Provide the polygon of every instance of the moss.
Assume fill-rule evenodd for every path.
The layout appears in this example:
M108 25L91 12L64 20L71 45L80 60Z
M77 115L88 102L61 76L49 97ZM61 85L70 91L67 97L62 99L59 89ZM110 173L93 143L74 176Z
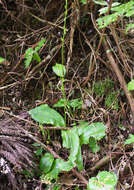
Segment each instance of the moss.
M111 79L106 79L106 80L102 82L102 81L95 83L94 87L94 91L97 96L101 97L101 96L106 94L104 93L108 93L108 92L112 90L110 89L112 89L114 85L113 81L109 80Z
M105 79L105 81L100 81L96 83L95 82L94 89L94 93L99 97L104 96L105 98L105 105L107 108L111 108L118 111L119 107L119 103L117 97L117 92L114 92L114 82L109 79Z
M108 94L105 99L105 104L107 108L110 108L113 107L111 108L118 111L119 107L119 103L117 97L117 92L112 92Z

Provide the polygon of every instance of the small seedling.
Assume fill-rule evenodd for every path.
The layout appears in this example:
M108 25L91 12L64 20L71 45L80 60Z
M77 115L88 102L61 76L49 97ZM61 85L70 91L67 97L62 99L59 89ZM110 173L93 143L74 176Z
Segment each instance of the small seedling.
M44 39L40 40L35 48L28 48L25 53L25 57L24 55L25 61L24 60L25 65L25 69L26 67L27 69L32 61L33 59L33 61L37 61L38 63L42 60L41 59L38 52L41 48L41 46L42 48L45 42L46 42L46 38L42 38Z

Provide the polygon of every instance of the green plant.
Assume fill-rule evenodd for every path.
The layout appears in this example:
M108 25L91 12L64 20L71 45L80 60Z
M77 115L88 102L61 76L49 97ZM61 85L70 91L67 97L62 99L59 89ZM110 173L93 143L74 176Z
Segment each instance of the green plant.
M26 50L24 58L25 58L24 64L25 62L25 68L28 68L30 64L32 61L33 60L38 62L38 64L41 60L41 59L38 52L42 46L43 46L46 41L46 38L42 38L42 40L40 40L35 48L29 48Z
M36 143L33 143L33 146L37 148L36 152L35 150L35 155L38 156L42 156L44 148L43 150L43 148L40 144Z
M127 144L134 144L134 135L133 134L129 134L129 140L128 138L125 142L125 146ZM134 146L133 145L133 147L134 147Z
M104 28L111 24L111 23L115 22L121 17L125 18L132 17L134 16L134 1L132 0L131 0L128 2L122 4L117 1L118 2L113 2L111 6L111 10L110 8L111 13L107 15L105 15L108 11L109 9L109 3L106 2L108 1L98 0L92 0L97 4L102 6L104 7L99 10L100 15L104 15L106 16L99 17L97 20L97 23L99 28ZM126 32L130 31L129 30L134 28L134 23L131 23L126 25ZM88 2L85 0L81 0L81 3L85 4Z
M89 181L89 183L87 187L87 190L115 190L115 186L116 186L118 180L116 174L113 172L102 171L101 173L100 171L96 177L92 177Z
M105 105L107 108L111 108L118 111L119 107L119 103L117 97L118 93L114 91L114 82L109 79L104 80L106 81L102 81L95 83L94 88L95 89L93 89L95 93L98 97L105 96L104 98L105 100Z
M134 1L132 0L129 1L129 2L122 4L118 2L116 2L112 3L111 9L109 10L111 10L111 14L103 16L97 19L97 21L99 28L103 28L108 26L110 24L117 21L120 17L126 18L134 16ZM97 4L100 4L104 6L104 7L99 10L101 16L102 15L103 15L107 13L109 8L109 4L105 1L93 1ZM128 24L126 30L127 31L132 28L134 27L134 24Z
M60 64L56 63L56 65L52 67L52 68L56 75L60 77L61 81L61 89L63 97L64 103L64 118L66 122L66 116L67 102L65 91L64 86L64 77L66 73L66 69L64 65L62 64Z
M102 96L106 94L110 91L111 91L112 88L113 90L114 85L113 81L112 81L109 79L105 79L105 81L100 81L95 83L94 88L95 89L93 89L97 96L101 97Z
M117 92L112 92L108 94L105 99L105 104L107 108L110 108L113 107L111 108L118 111L119 107L119 105L117 97Z
M81 109L83 102L83 101L78 98L70 100L66 100L66 105L67 107L70 111L71 113L71 107L73 110L74 113L76 109ZM65 100L64 99L60 99L57 103L52 106L56 108L64 107L64 104Z
M37 107L29 111L29 113L33 119L41 124L45 124L43 123L50 124L56 126L61 126L64 128L61 132L63 147L67 148L69 151L69 156L68 161L65 161L61 159L54 159L53 155L49 153L47 153L41 156L40 164L40 168L42 175L41 174L41 179L46 181L49 182L53 179L57 180L58 176L59 173L63 171L70 171L73 167L77 166L78 170L83 170L83 161L81 151L81 146L84 144L88 144L92 150L93 152L97 152L99 149L98 144L97 146L97 141L101 140L105 135L106 127L103 123L99 122L90 124L90 125L86 122L83 124L78 125L80 126L76 126L71 129L66 131L64 130L65 124L65 122L63 118L58 112L51 108L46 104Z
M130 81L127 86L129 91L134 90L134 79Z

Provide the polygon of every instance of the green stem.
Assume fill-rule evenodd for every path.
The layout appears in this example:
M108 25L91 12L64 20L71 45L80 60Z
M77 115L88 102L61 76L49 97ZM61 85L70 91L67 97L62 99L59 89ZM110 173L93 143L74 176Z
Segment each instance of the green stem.
M66 32L66 26L67 12L67 8L68 0L65 0L65 13L64 20L63 33L62 41L61 54L61 63L64 64L64 52L63 54L64 44Z
M64 51L64 44L66 32L66 24L67 14L67 10L68 0L65 0L65 14L64 19L63 34L62 40L61 55L61 64L64 65L64 54L63 49ZM62 81L61 87L62 93L64 100L64 114L65 124L66 122L66 114L67 102L64 86L64 77L61 77L61 83Z
M61 88L64 101L64 114L65 124L66 122L66 115L67 101L64 87L64 79L65 78L61 77Z

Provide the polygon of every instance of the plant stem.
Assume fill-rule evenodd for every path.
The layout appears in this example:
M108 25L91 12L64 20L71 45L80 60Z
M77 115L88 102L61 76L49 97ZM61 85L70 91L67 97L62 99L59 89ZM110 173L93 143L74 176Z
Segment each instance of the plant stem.
M64 65L64 54L63 49L64 51L64 44L66 32L66 26L67 12L67 8L68 0L65 0L65 14L64 19L63 34L62 40L61 55L61 64ZM66 113L67 103L65 91L64 86L64 77L61 77L61 87L62 93L64 100L64 114L65 124L66 122Z
M67 12L67 8L68 0L65 0L65 13L64 20L63 33L62 41L61 54L61 63L64 64L64 52L63 54L64 47L64 43L66 32L66 26Z

